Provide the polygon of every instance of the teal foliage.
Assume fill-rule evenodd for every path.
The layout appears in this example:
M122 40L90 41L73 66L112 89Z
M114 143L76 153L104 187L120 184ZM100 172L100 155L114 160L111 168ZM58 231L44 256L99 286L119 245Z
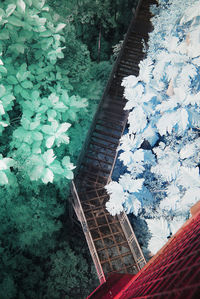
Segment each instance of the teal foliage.
M127 28L132 14L132 8L135 7L138 1L128 0L120 1L122 0L102 0L104 1L99 0L95 1L87 0L78 1L80 0L65 0L60 2L56 0L49 0L49 2L61 15L63 11L63 17L71 24L75 27L78 37L82 41L88 45L92 59L97 61L98 57L101 60L108 60L112 51L112 46L110 42L112 38L113 44L117 43ZM101 53L99 57L98 56L99 36L101 33Z
M63 248L59 250L54 254L51 255L50 266L51 269L48 280L48 285L47 294L45 298L60 298L60 294L65 294L65 298L75 298L76 295L80 298L84 298L87 293L85 286L91 286L92 282L89 276L90 269L88 266L87 260L80 254L75 255L67 243L63 243ZM94 268L92 271L94 275Z
M66 298L85 297L89 293L88 284L95 288L95 272L91 265L89 254L85 249L86 244L82 240L78 241L73 235L68 214L69 205L68 201L69 185L84 140L107 80L113 63L107 58L111 56L109 36L112 28L117 32L122 31L117 29L119 22L107 21L102 23L102 49L100 62L95 61L97 52L95 46L99 32L98 22L91 26L93 22L99 21L105 12L115 5L114 1L111 6L107 1L98 4L93 1L77 2L78 12L74 11L75 6L73 1L19 0L6 0L0 2L0 212L0 298L4 299L13 298L58 298L62 296ZM80 12L85 14L87 20L79 22ZM111 40L115 44L115 37Z

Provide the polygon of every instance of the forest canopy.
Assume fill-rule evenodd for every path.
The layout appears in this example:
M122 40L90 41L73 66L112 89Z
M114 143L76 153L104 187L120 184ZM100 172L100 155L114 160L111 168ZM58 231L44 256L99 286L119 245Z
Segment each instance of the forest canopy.
M0 260L0 298L58 298L62 296L66 298L85 297L89 291L88 284L92 286L95 280L90 258L81 233L79 229L71 227L70 216L70 205L68 201L69 186L79 153L97 105L100 99L113 63L112 47L123 38L134 1L87 1L4 0L0 2L0 224Z
M156 16L152 17L153 30L149 35L148 49L144 60L140 62L139 76L130 76L123 79L124 95L127 100L126 108L129 112L127 133L121 138L121 143L119 147L119 158L126 170L118 177L118 181L112 181L107 187L107 191L111 195L110 200L107 204L107 208L113 216L124 209L129 213L133 213L141 223L144 219L151 233L151 238L147 248L154 254L163 246L170 236L176 232L189 216L190 207L200 199L200 178L199 174L200 160L200 138L199 133L200 123L200 27L199 0L186 1L178 0L169 1L159 0L159 6L152 6L152 13Z

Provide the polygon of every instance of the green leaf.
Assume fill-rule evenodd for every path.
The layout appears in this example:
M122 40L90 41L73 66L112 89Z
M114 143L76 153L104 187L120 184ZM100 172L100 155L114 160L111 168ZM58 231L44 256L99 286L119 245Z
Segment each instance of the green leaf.
M63 174L64 172L64 170L61 166L60 162L56 160L54 160L54 161L50 166L49 168L54 172L52 173L59 174Z
M37 100L39 98L40 94L41 93L37 90L34 90L31 95L31 97L33 100Z
M15 84L13 85L18 84L18 82L16 78L17 77L15 77L12 75L11 75L7 77L7 82L10 84Z
M26 5L27 3L30 8L32 5L32 0L26 0Z
M45 0L39 0L41 1L36 0L32 0L32 5L39 10L41 10L43 7L45 3Z
M9 31L8 30L4 28L0 34L0 40L8 40L10 38L9 33Z
M22 89L21 87L20 93L23 98L27 100L30 100L30 94L26 89Z
M13 103L13 101L15 98L16 97L12 94L7 94L3 96L2 99L2 100L6 106L10 104L12 101Z
M26 5L24 1L22 0L17 0L17 8L18 8L20 12L25 13Z
M64 173L65 177L70 180L72 180L74 177L74 175L72 171L70 170L65 170Z
M2 17L5 17L5 13L3 9L1 7L0 9L0 19L1 21Z
M26 89L30 89L33 88L33 85L31 81L26 80L26 81L21 82L22 87Z
M2 85L0 85L0 97L1 97L5 94L6 90L4 86Z
M18 18L14 16L10 16L8 19L8 23L9 23L14 26L21 27L23 27L24 23Z
M41 131L42 129L42 133L43 131L46 135L47 134L51 135L52 133L52 127L49 125L43 125Z
M35 141L39 141L43 140L43 134L41 132L37 131L33 132L32 131L32 136Z
M4 74L7 74L7 70L4 66L0 65L0 72Z
M20 70L17 74L16 76L19 82L21 82L25 80L26 78L27 80L28 75L29 77L30 72L23 72Z
M42 37L48 37L52 36L52 34L51 30L48 29L44 31L39 33L39 36Z
M15 11L16 7L16 5L14 4L9 4L6 10L6 16L8 17Z
M21 43L17 43L8 48L12 48L11 49L16 51L16 49L18 53L24 54L25 49L25 45Z
M42 175L44 170L45 169L43 165L38 165L34 167L33 168L30 173L30 178L32 181L36 181L41 178Z

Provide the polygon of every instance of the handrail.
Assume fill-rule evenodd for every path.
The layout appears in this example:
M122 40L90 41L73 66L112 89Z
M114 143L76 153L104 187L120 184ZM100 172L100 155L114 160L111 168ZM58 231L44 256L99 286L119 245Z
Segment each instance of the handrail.
M75 176L76 176L80 168L80 166L84 156L89 143L90 138L94 130L97 118L101 108L102 108L104 101L105 98L108 93L112 81L115 73L120 62L120 60L123 54L126 43L127 43L129 34L131 30L133 24L136 18L139 11L139 7L141 6L142 0L139 0L134 16L133 16L127 31L122 47L118 56L114 64L105 88L102 96L100 101L98 105L91 124L86 136L85 140L83 144L82 149L77 160L77 165L75 171Z
M73 197L72 201L73 200L72 204L76 213L77 217L81 223L83 231L85 235L88 245L96 270L99 280L101 284L105 282L106 281L104 273L98 256L92 237L90 231L88 227L87 221L84 214L80 200L74 181L72 181L71 186L71 190Z
M136 262L136 265L138 269L138 271L140 271L146 263L146 261L140 246L138 242L134 232L132 226L131 226L126 213L124 211L120 213L122 214L117 215L124 233L127 239L131 250L133 255ZM134 244L135 246L132 245ZM137 247L137 251L136 249Z

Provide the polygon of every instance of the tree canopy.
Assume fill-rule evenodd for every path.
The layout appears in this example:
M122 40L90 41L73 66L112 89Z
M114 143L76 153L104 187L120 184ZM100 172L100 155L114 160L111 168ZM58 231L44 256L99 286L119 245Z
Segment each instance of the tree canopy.
M199 127L200 81L199 31L200 27L199 9L199 1L165 1L159 0L159 7L153 6L152 11L155 15L152 20L154 30L150 33L147 54L145 59L141 61L139 75L124 78L122 84L125 88L124 95L128 100L125 109L130 110L128 121L128 130L121 140L119 159L121 160L127 171L119 177L118 182L112 181L107 187L108 193L112 194L107 206L108 210L113 214L119 213L123 208L128 212L145 219L152 236L148 247L154 254L166 242L170 235L175 233L189 216L189 208L200 199L199 153L200 147Z
M82 1L6 0L0 2L0 224L0 260L0 295L1 299L18 298L64 298L86 297L90 284L92 289L96 279L83 234L77 228L73 230L70 220L70 206L68 201L69 187L80 151L94 112L99 101L112 66L111 49L116 40L112 38L112 45L108 46L109 34L114 29L117 37L122 38L122 17L119 11L123 1ZM100 20L102 20L101 54L98 59L98 44ZM125 1L126 7L130 6L130 1ZM114 21L109 19L115 13Z

